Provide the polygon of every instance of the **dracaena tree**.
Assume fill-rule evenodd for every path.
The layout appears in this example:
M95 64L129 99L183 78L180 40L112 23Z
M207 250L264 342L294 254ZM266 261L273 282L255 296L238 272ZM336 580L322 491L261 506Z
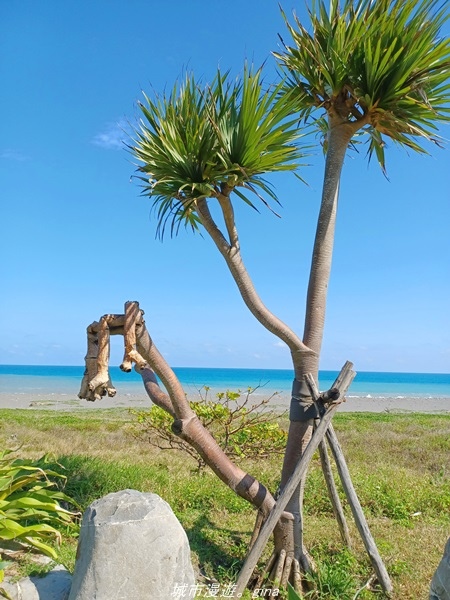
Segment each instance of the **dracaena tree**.
M283 42L284 52L274 53L287 80L285 91L290 100L296 94L298 111L302 119L316 122L324 134L325 165L322 195L312 259L302 341L311 353L302 360L300 380L307 370L317 375L324 327L328 280L331 267L340 178L347 150L352 142L367 139L369 159L375 153L381 168L386 172L385 157L386 139L410 150L426 153L428 147L441 141L437 133L439 124L448 121L450 110L450 40L440 35L441 28L449 17L448 6L435 0L361 0L331 1L328 9L323 1L314 2L309 12L309 23L305 26L295 14L292 25L282 12L292 42L288 45ZM305 434L305 416L296 417L295 404L293 404L291 428L283 471L282 485L286 482L303 446L299 441ZM303 402L307 405L311 401L305 388ZM292 510L297 501L293 497Z
M141 103L142 119L129 148L138 160L143 193L151 197L159 235L176 234L180 226L207 232L225 260L247 307L262 325L286 343L290 351L295 378L291 403L289 433L281 477L281 489L285 486L311 436L316 409L304 377L310 372L317 380L325 317L326 297L331 265L340 176L348 146L357 139L367 136L369 157L374 154L385 171L385 138L418 152L425 152L429 142L439 143L435 128L449 117L450 42L438 35L449 14L433 0L348 0L342 4L333 0L328 9L323 2L314 2L309 12L309 23L304 26L296 16L291 25L283 14L292 41L275 55L284 74L283 81L264 90L261 72L246 68L242 79L234 81L219 72L211 86L200 86L191 75L167 95ZM278 201L264 175L272 172L297 170L302 159L301 138L296 126L302 120L316 121L324 133L325 166L323 188L312 259L303 333L298 335L263 304L243 263L234 211L235 202L242 201L256 208L258 202ZM264 517L273 506L275 497L261 484L230 461L196 419L172 370L157 350L146 329L141 327L136 338L126 338L126 369L135 355L150 398L174 416L174 430L194 447L225 483L256 506ZM301 516L302 488L300 484L274 531L275 571L286 581L301 563L308 569L307 554L303 547ZM106 358L106 329L118 334L129 330L130 321L142 325L133 310L125 318L108 315L88 329L88 339L98 337L98 355ZM83 397L94 397L110 387L106 371L91 369L84 385ZM154 371L160 376L168 393L163 393L157 385Z
M256 209L258 203L270 208L269 202L278 203L277 195L264 176L274 172L299 170L305 152L295 110L295 94L290 101L281 81L278 85L265 86L261 71L245 67L242 78L232 80L229 75L218 72L211 85L202 85L190 74L167 95L152 99L148 97L140 105L142 119L128 148L139 161L138 172L144 194L150 196L157 223L157 235L176 234L180 227L207 232L224 258L246 305L261 324L285 342L290 350L296 374L301 377L301 359L308 351L298 335L267 308L260 298L243 262L234 210L234 202L243 202ZM256 507L262 517L266 516L274 505L274 497L263 485L232 462L204 428L187 401L180 384L172 370L160 354L138 315L138 307L130 306L126 316L106 315L88 328L87 368L79 396L93 401L105 393L114 393L107 369L109 334L124 334L128 354L121 367L128 370L132 361L137 363L150 399L174 417L173 430L198 451L202 458L225 483ZM292 554L294 550L292 516L286 512L275 532L278 550L287 547ZM130 323L138 327L139 333L127 342ZM161 379L168 393L162 392L157 384L154 373Z

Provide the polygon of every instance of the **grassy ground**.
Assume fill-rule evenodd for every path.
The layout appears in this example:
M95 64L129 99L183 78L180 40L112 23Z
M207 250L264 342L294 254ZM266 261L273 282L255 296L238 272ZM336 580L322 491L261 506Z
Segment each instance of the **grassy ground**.
M195 469L195 461L182 455L157 449L133 436L134 417L123 409L99 410L74 413L39 410L0 410L0 448L21 446L20 456L37 457L49 452L65 467L68 480L65 491L85 507L92 501L110 492L130 488L156 493L168 501L187 532L195 561L203 574L223 582L233 579L242 563L254 522L254 510L230 491L207 469L199 473ZM394 599L415 600L427 598L429 583L442 554L445 542L450 534L450 415L345 413L335 416L334 425L347 459L354 483L376 542L394 583ZM344 600L353 598L371 576L371 567L344 501L355 546L350 553L343 548L325 489L317 455L309 472L305 497L305 535L308 547L320 565L318 585L323 598ZM252 474L259 478L273 491L277 488L281 458L276 456L267 461L242 465ZM69 568L73 568L76 540L66 538L62 551L62 560ZM378 594L362 591L357 598L377 598Z

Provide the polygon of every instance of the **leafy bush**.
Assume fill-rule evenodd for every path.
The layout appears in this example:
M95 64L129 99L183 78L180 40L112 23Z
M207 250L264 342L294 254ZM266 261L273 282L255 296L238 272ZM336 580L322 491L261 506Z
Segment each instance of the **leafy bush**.
M218 401L208 400L209 387L203 387L204 392L199 401L190 402L191 407L205 427L210 431L226 454L232 458L263 458L284 452L288 433L279 424L280 415L267 410L267 405L272 397L250 405L251 394L256 390L249 387L246 393L226 391L215 394ZM138 437L144 437L153 445L162 449L176 449L185 451L197 461L199 469L205 466L204 461L193 448L173 433L171 427L173 420L169 413L154 405L149 411L131 411L137 418L138 426L135 431Z
M71 528L75 527L74 518L79 515L64 508L61 503L76 504L72 500L56 487L56 482L51 480L65 481L65 476L53 470L45 469L46 457L36 461L25 460L11 457L13 451L5 450L0 456L0 543L7 541L14 540L36 549L40 552L54 559L58 556L52 544L59 544L61 540L61 535L57 527Z

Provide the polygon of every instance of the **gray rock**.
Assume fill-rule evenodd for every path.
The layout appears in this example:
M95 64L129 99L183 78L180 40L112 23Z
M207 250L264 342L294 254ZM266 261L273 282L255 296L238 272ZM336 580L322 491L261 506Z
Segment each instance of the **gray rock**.
M51 571L42 577L26 577L13 584L7 582L3 583L1 587L5 589L13 600L68 600L71 584L71 575L62 565L58 565Z
M446 544L443 557L436 570L432 579L430 590L430 600L450 600L450 537Z
M107 496L91 504L84 513L77 552L77 558L69 600L167 600L172 597L175 587L184 585L189 586L194 585L195 579L190 557L189 544L185 532L168 504L155 494L146 494L133 490L124 490Z

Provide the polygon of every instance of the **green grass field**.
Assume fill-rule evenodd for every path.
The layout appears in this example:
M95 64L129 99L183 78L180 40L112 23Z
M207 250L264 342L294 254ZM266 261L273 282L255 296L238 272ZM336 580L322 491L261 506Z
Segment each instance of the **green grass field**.
M180 453L159 450L135 436L135 416L122 409L63 412L40 410L5 410L0 411L1 448L20 448L20 457L40 457L47 452L64 467L68 479L65 491L85 508L92 501L110 492L128 488L157 493L169 503L187 532L195 564L203 575L224 582L232 580L242 563L254 523L255 512L247 503L236 496L207 469L197 472L195 460ZM429 584L450 533L450 415L346 413L336 415L334 425L346 457L354 483L374 537L394 584L396 600L416 600L427 598ZM317 454L309 471L305 496L305 536L308 548L319 564L317 598L352 600L371 576L371 567L352 520L349 508L343 498L354 544L350 552L343 548L327 494ZM241 462L242 466L273 490L277 489L282 457L275 456L269 460ZM73 569L77 539L65 536L60 560ZM365 590L356 596L360 599L382 597Z

